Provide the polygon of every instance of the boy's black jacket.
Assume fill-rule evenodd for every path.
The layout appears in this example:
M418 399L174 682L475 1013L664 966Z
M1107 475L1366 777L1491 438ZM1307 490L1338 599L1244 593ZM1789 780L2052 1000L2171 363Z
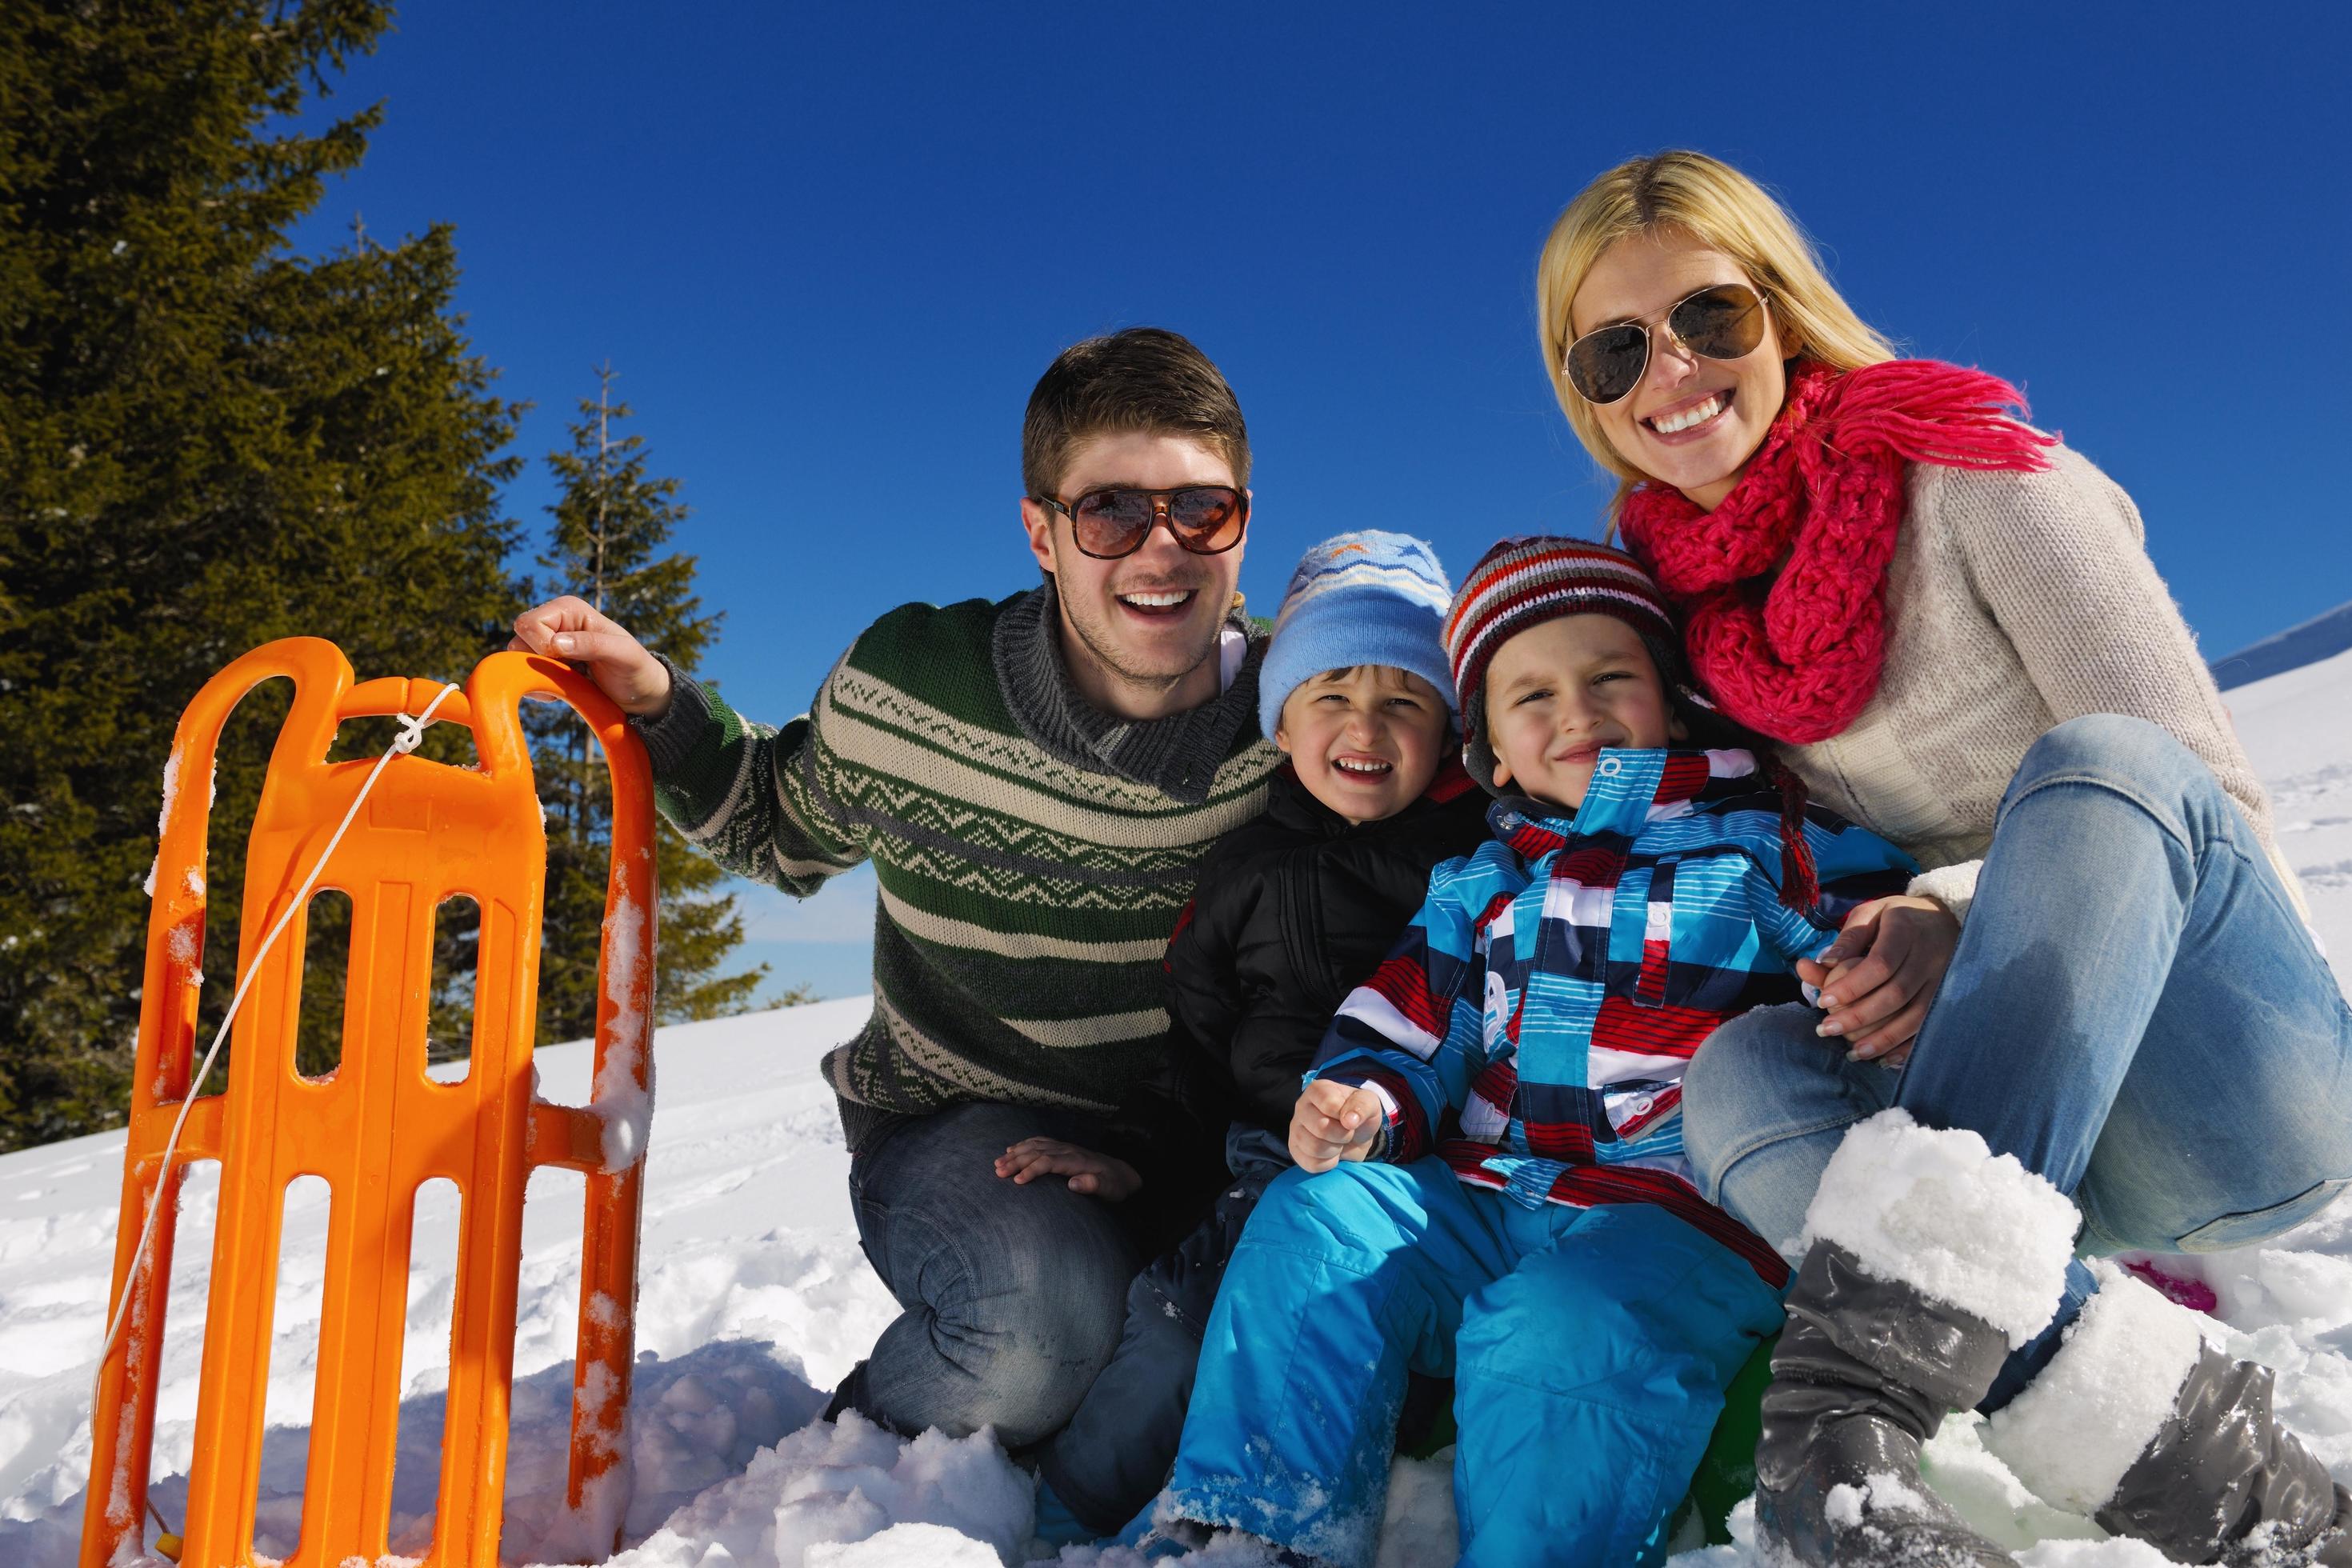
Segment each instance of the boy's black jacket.
M1489 797L1450 759L1424 794L1397 816L1354 827L1314 798L1286 765L1273 779L1265 813L1221 838L1203 862L1193 901L1181 920L1169 951L1170 1005L1178 1050L1229 1099L1231 1116L1286 1133L1304 1075L1340 1002L1378 967L1425 899L1430 871L1444 860L1473 853L1486 837Z

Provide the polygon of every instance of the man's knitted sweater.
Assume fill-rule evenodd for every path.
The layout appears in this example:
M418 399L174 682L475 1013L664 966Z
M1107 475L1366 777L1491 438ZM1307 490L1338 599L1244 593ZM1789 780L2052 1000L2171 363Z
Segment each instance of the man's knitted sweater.
M919 1114L969 1100L1116 1113L1166 1077L1170 1050L1160 963L1210 843L1262 810L1279 754L1255 731L1257 646L1213 702L1157 721L1124 721L1093 709L1075 691L1058 650L1058 607L1050 584L1001 602L900 606L863 633L826 679L810 712L778 730L751 722L674 668L672 702L657 720L641 723L662 812L690 841L730 869L805 897L829 878L870 858L877 877L873 1016L859 1034L824 1060L852 1147L891 1113Z

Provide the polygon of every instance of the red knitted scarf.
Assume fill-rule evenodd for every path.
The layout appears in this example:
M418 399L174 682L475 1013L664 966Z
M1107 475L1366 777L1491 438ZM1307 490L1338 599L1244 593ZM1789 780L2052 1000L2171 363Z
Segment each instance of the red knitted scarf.
M1841 733L1875 694L1885 654L1884 579L1905 513L1905 468L1915 461L1972 468L2035 471L2046 466L2040 449L2055 442L2000 411L2025 407L2021 393L1998 377L1937 361L1884 362L1841 374L1808 361L1791 374L1784 406L1734 489L1713 511L1703 510L1674 488L1647 481L1628 494L1619 517L1631 549L1653 572L1684 620L1685 644L1699 686L1731 718L1770 739L1805 744Z

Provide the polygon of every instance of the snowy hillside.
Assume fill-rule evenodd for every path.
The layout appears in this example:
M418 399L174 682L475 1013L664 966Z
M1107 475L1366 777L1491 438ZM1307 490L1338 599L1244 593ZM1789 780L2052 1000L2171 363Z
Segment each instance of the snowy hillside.
M865 1014L862 999L661 1031L648 1180L633 1435L637 1488L624 1568L878 1568L1021 1563L1027 1552L1029 1483L986 1439L897 1441L861 1423L811 1424L825 1395L895 1310L860 1256L846 1199L839 1128L814 1065ZM0 1563L61 1568L74 1560L89 1452L88 1399L104 1311L123 1139L111 1133L0 1158ZM2277 1367L2284 1410L2342 1479L2352 1482L2352 1202L2265 1248L2165 1263L2213 1287L2229 1348ZM2231 692L2241 732L2276 803L2281 846L2303 875L2338 972L2352 973L2352 652ZM570 1561L576 1555L560 1508L576 1289L578 1177L549 1171L534 1187L526 1223L505 1555L512 1563ZM323 1193L295 1194L282 1265L258 1551L278 1557L295 1548L323 1253ZM429 1531L452 1289L455 1198L446 1188L423 1201L410 1295L401 1468L394 1496L394 1549L421 1555ZM1977 1447L1971 1423L1955 1419L1931 1451L1934 1481L1972 1518L2039 1567L2147 1563L2151 1554L2035 1501ZM184 1517L215 1182L203 1167L189 1182L164 1365L153 1496L166 1521ZM1400 1465L1382 1562L1439 1568L1454 1560L1450 1485L1441 1464ZM586 1093L586 1050L572 1045L540 1054L547 1098L577 1101ZM1742 1568L1759 1560L1738 1546L1685 1553L1683 1568ZM1071 1567L1126 1568L1130 1553L1072 1552ZM1202 1563L1253 1560L1213 1547Z
M2297 871L2339 978L2352 996L2352 650L2231 690L2224 697L2251 760L2271 795L2279 847Z
M2347 603L2213 661L2210 667L2218 684L2226 691L2329 658L2352 648L2352 603Z

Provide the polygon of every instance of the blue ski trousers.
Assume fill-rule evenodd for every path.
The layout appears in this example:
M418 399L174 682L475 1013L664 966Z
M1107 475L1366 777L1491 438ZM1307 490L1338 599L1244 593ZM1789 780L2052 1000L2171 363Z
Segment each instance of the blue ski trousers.
M1251 1532L1338 1568L1369 1568L1383 1518L1393 1432L1409 1371L1454 1378L1457 1428L1454 1479L1463 1568L1649 1564L1664 1562L1665 1531L1706 1446L1730 1380L1781 1318L1780 1298L1737 1255L1652 1205L1530 1207L1496 1191L1467 1187L1433 1157L1405 1166L1349 1163L1313 1177L1295 1169L1274 1182L1244 1234L1214 1304L1168 1500L1174 1515Z

